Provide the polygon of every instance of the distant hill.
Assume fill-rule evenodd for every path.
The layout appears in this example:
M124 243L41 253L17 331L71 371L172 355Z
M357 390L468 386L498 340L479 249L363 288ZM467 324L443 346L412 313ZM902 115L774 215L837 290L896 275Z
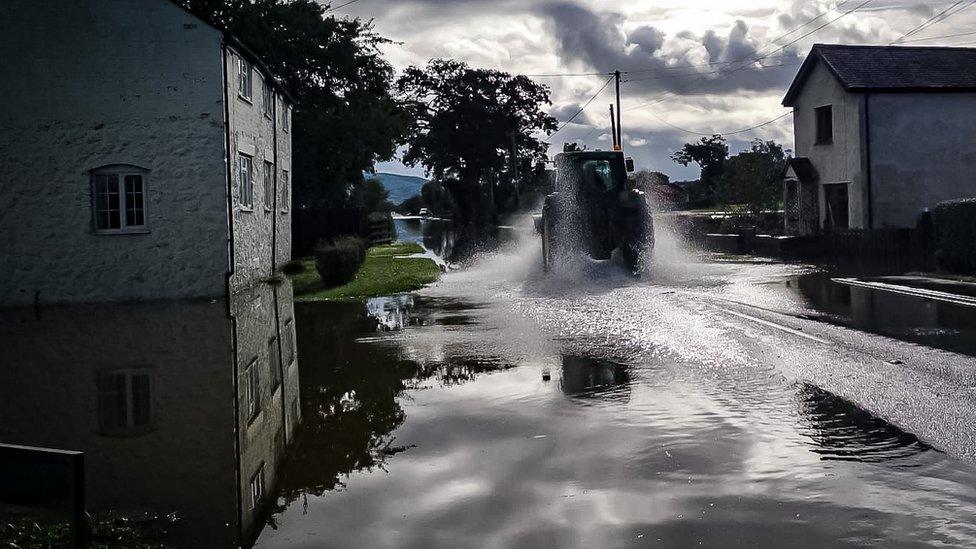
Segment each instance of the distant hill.
M398 204L415 195L419 195L426 180L421 177L402 175L387 173L378 173L373 176L381 181L386 189L389 193L389 200L394 204Z

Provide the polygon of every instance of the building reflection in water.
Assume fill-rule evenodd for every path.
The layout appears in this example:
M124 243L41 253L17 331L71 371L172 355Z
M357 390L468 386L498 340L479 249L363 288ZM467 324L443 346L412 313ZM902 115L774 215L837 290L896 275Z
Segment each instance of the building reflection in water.
M278 471L301 417L293 298L289 281L277 286L264 284L226 299L51 306L41 309L39 319L32 310L0 309L0 346L5 354L0 374L0 442L85 451L88 510L95 512L177 514L163 540L167 545L215 547L249 545L257 535L278 481Z

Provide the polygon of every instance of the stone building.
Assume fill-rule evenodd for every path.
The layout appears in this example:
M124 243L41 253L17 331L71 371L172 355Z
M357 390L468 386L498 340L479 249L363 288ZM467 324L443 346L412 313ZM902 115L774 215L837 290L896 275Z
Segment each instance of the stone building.
M214 297L237 291L268 277L290 254L291 105L285 90L245 46L168 0L6 0L0 24L0 124L7 136L0 142L1 202L0 229L5 246L0 258L0 306L78 302Z
M803 235L832 230L904 228L915 226L922 211L944 200L976 196L976 184L971 176L976 170L976 156L971 145L976 139L976 48L817 45L810 51L782 102L793 109L796 155L786 172L784 197L787 234Z
M203 543L199 546L235 545L252 534L275 484L277 465L300 418L294 312L290 282L271 277L290 256L291 102L286 91L244 45L168 0L5 0L0 21L0 124L6 135L0 142L0 236L0 341L4 348L0 380L0 441L86 451L91 501L95 507L120 508L143 501L178 502L199 497L199 507L185 509L202 539L221 538L227 543ZM212 504L217 521L206 521L204 506Z

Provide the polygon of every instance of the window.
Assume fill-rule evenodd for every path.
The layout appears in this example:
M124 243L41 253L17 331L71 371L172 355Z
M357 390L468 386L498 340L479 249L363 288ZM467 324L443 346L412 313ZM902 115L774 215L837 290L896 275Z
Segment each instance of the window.
M273 102L273 89L267 76L263 80L262 96L263 110L265 116L270 119L272 118Z
M246 416L250 422L257 416L260 411L260 380L259 369L257 366L257 358L255 357L249 364L245 371L245 386L244 397L246 409Z
M91 172L94 216L94 227L96 233L120 233L133 232L142 233L147 232L145 175L146 170L132 166L119 165L96 169Z
M295 349L294 344L294 326L293 319L288 319L285 323L285 327L283 336L284 338L284 346L282 351L283 353L285 365L289 365L293 362Z
M282 127L283 131L288 132L290 129L290 112L291 110L289 106L283 103L282 114Z
M289 173L286 169L282 171L281 186L281 202L280 206L282 212L288 212L290 203L289 182Z
M253 158L240 152L239 159L238 202L242 208L250 210L253 206Z
M105 434L118 435L140 434L150 431L153 426L152 393L152 381L149 369L128 369L109 372L98 377L99 423L100 431Z
M273 182L274 174L274 164L265 160L264 165L263 184L264 182L264 204L265 210L269 211L273 210L274 190Z
M238 93L241 98L251 101L252 95L252 69L251 64L242 58L238 57L238 67L239 71L238 78Z
M256 472L251 478L250 482L251 498L251 510L255 510L258 509L264 496L264 464L262 463Z
M829 105L815 108L816 138L816 144L828 144L832 143L832 106Z
M272 393L280 385L281 379L281 365L277 338L272 338L268 344L268 349L271 378L271 387Z

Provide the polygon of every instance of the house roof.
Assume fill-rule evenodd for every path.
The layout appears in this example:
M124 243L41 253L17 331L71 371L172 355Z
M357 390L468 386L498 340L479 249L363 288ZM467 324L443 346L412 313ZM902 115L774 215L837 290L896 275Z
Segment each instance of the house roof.
M807 78L817 63L823 63L847 91L885 91L892 92L923 91L935 92L946 91L976 91L976 48L916 46L880 46L816 44L801 66L783 101L784 106L793 106Z
M795 157L787 159L787 170L784 170L784 174L790 168L792 168L800 182L806 183L818 181L819 176L815 168L809 158L803 157Z

